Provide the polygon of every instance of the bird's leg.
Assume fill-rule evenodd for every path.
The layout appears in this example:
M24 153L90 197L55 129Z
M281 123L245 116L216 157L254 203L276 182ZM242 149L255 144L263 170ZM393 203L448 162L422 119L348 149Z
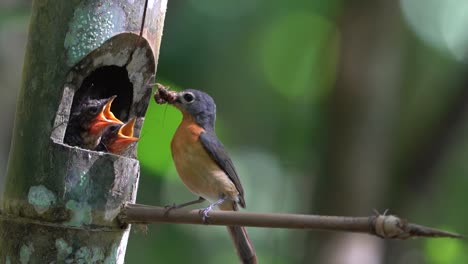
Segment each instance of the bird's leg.
M165 206L170 208L173 209L178 209L191 205L204 202L206 200L202 197L199 197L198 199L184 203L176 205L176 204L171 205L173 206Z
M223 203L226 199L223 195L220 199L211 204L206 208L205 209L201 209L199 212L202 217L203 222L206 224L209 217L209 212L211 211L217 206Z
M174 209L179 209L187 206L204 202L206 200L202 197L200 197L196 200L195 200L180 204L175 204L165 206L166 211L165 211L164 215L167 216L170 211Z

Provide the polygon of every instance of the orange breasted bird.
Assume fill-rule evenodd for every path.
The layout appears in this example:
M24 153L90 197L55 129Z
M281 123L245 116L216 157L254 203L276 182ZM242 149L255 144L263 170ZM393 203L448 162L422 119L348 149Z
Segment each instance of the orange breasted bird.
M205 221L211 209L217 206L222 210L238 210L238 206L245 207L244 191L237 173L231 160L223 145L218 139L215 133L214 128L216 113L216 106L214 100L207 94L198 90L188 89L177 93L163 94L167 101L182 112L183 118L173 137L171 144L172 155L177 172L185 185L195 194L201 198L172 208L177 208L206 200L210 202L209 206L202 211ZM232 237L242 263L257 263L255 251L253 246L244 227L236 226L229 226L228 229ZM161 99L159 94L155 94L155 99Z
M79 103L72 111L65 136L64 142L72 146L78 146L87 149L95 149L99 142L103 132L108 127L114 124L123 124L123 122L116 118L112 112L110 111L111 105L116 96L104 99L96 99L86 98Z
M119 124L114 124L106 128L102 135L100 143L96 150L101 151L105 151L116 154L120 155L133 143L139 140L138 138L134 137L134 125L136 120L136 116L129 121L123 125Z

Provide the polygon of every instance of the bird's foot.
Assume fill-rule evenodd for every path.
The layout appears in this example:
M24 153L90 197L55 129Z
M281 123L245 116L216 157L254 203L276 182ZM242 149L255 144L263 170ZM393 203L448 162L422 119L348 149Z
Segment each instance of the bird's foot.
M200 208L199 214L201 215L203 223L206 224L208 224L209 212L213 210L215 205L213 204L209 205L207 208L201 209Z
M202 220L204 224L208 224L209 212L213 210L215 207L219 205L225 201L225 198L223 197L221 198L208 206L208 207L205 208L200 210L199 213L202 217Z

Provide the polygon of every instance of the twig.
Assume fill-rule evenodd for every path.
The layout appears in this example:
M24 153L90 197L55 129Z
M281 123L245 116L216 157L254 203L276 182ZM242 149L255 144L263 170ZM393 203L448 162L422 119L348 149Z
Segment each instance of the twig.
M186 210L182 209L172 210L167 213L166 209L161 207L133 204L128 204L124 208L119 216L119 220L123 225L135 223L155 223L159 222L185 224L223 225L228 226L242 226L276 228L309 229L366 233L389 239L405 239L411 237L440 237L463 238L462 235L419 225L410 223L405 220L393 215L378 214L367 217L319 216L321 215L282 214L237 212L227 211L214 211L210 212L207 222L203 222L202 217L199 213L199 210Z

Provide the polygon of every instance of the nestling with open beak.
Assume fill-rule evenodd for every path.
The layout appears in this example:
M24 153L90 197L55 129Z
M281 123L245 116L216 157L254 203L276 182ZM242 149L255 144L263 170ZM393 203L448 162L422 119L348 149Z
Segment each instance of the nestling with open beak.
M113 101L117 96L113 96L105 99L96 99L86 98L79 103L71 112L70 119L66 132L64 142L69 145L94 150L98 144L105 129L106 128L114 124L123 124L123 122L116 118L110 109Z
M119 155L125 152L131 144L140 140L134 136L134 128L136 117L134 117L126 123L122 125L118 124L114 124L106 128L101 138L101 141L96 150L101 151L105 151Z

